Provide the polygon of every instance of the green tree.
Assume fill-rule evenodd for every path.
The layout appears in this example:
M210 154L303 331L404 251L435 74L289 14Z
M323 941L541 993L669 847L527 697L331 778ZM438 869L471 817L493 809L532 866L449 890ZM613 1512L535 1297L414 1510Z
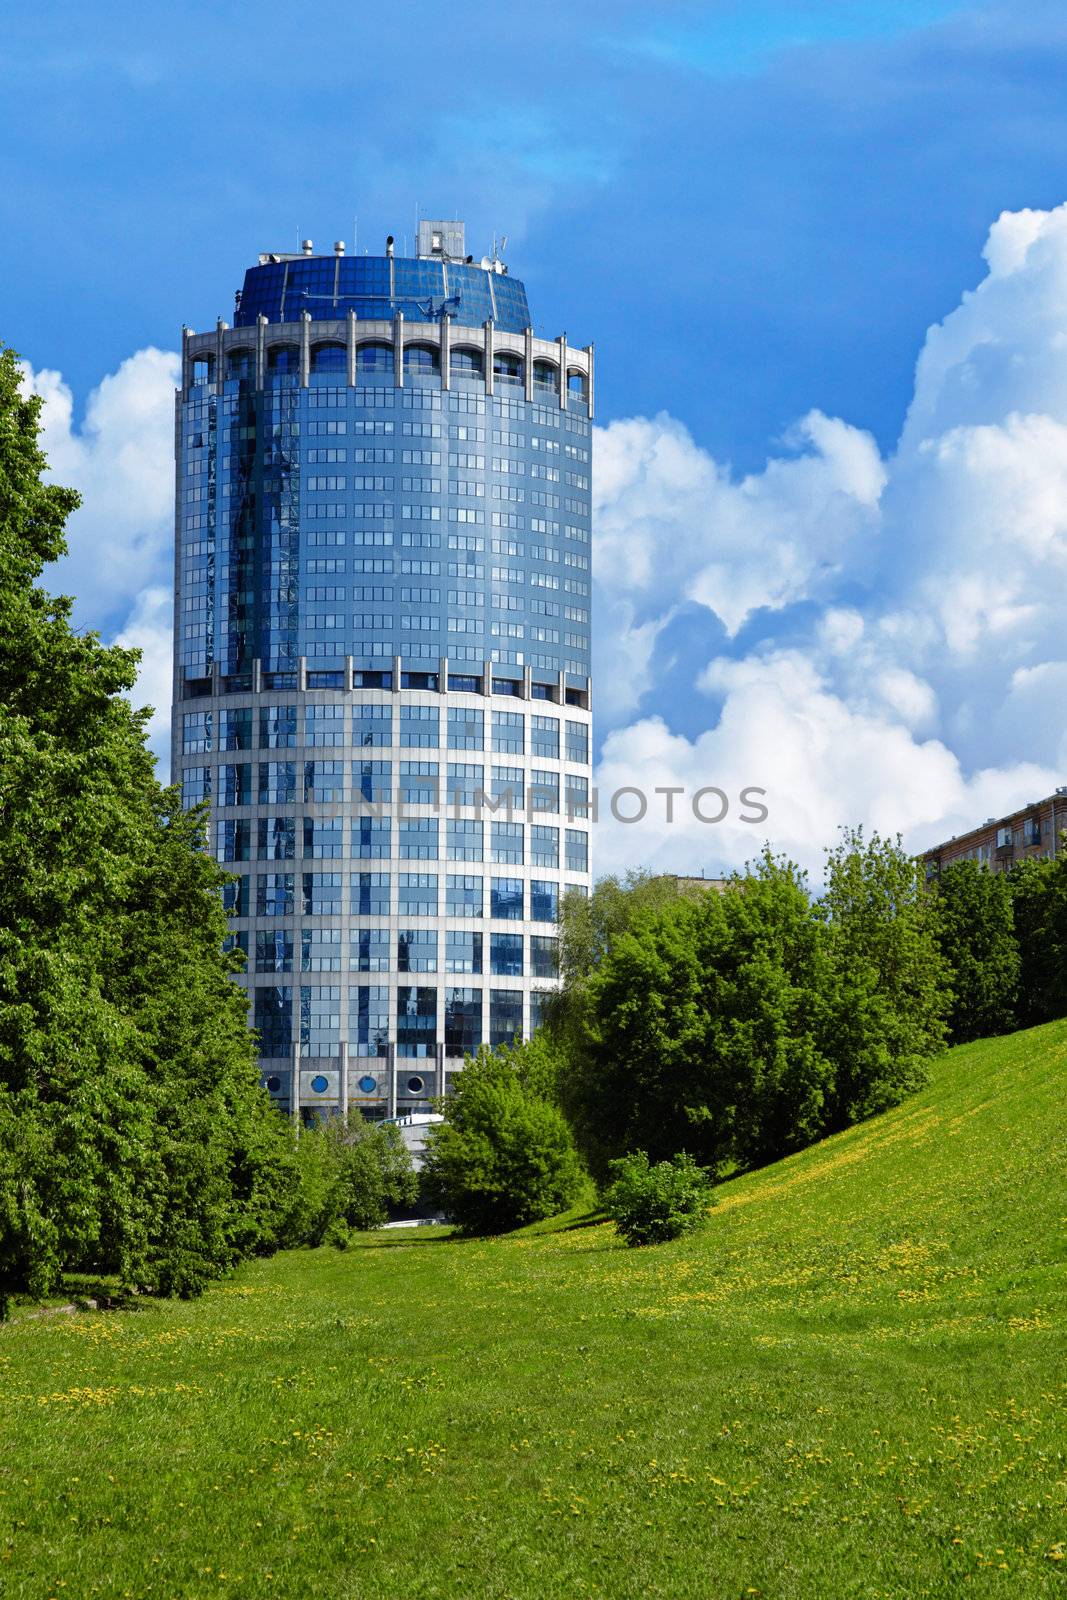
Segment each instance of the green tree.
M1007 877L973 861L961 861L948 867L937 880L935 895L936 928L939 947L952 973L952 1002L948 1023L952 1043L959 1043L1010 1031L1016 1024L1016 1008L1020 971L1019 951L1015 931L1012 889Z
M391 1208L412 1205L417 1197L418 1181L409 1151L395 1125L374 1126L357 1119L346 1128L338 1119L303 1130L296 1151L296 1181L289 1198L289 1209L281 1230L286 1245L345 1244L351 1231L369 1231L380 1227L387 1219Z
M559 1110L526 1087L515 1059L523 1053L522 1045L498 1054L483 1046L476 1057L468 1060L443 1105L444 1122L430 1129L422 1174L424 1194L467 1233L499 1233L551 1216L572 1205L582 1187L582 1171L570 1130Z
M709 1177L689 1156L682 1154L652 1165L642 1150L614 1161L610 1165L611 1182L603 1197L604 1209L628 1244L633 1247L669 1241L697 1229L706 1222L714 1197Z
M23 395L14 354L0 354L0 1130L0 1307L15 1289L43 1295L70 1269L118 1273L125 1281L169 1292L192 1293L250 1249L271 1249L277 1213L273 1184L288 1158L284 1133L259 1086L243 1000L232 981L219 893L224 876L206 852L203 818L183 816L175 792L159 788L144 737L148 711L134 711L124 695L134 687L137 657L72 628L70 600L51 596L38 584L45 565L64 553L64 523L78 496L44 481L45 462L38 445L39 400Z
M1061 842L1059 853L1051 860L1026 860L1014 868L1008 876L1012 896L1014 924L1019 951L1020 967L1017 1013L1019 1026L1028 1027L1067 1015L1067 855Z
M945 1047L951 995L951 972L938 944L936 909L924 886L922 865L903 850L902 842L857 830L844 832L837 846L826 853L825 889L818 906L829 932L829 952L835 975L835 994L823 1013L820 1045L835 1067L828 1093L826 1129L830 1133L892 1106L925 1082L929 1060Z

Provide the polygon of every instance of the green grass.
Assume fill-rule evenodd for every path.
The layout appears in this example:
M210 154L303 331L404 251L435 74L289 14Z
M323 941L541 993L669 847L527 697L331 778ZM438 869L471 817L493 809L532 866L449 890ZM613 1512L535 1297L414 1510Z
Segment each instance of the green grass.
M795 1597L1040 1596L1064 1593L1067 1362L1062 1338L1066 1023L954 1051L936 1067L930 1089L892 1113L722 1190L708 1230L690 1240L641 1252L621 1248L609 1225L575 1217L496 1242L459 1242L436 1230L368 1236L349 1253L297 1252L252 1265L198 1302L18 1321L0 1335L0 1591L6 1597L444 1597L664 1596L671 1600Z

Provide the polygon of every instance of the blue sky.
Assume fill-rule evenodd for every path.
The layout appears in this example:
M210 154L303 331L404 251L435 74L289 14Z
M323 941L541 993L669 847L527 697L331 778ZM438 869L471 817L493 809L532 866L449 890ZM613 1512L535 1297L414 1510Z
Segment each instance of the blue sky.
M68 2L8 16L0 44L0 208L5 238L0 335L39 370L56 369L70 390L69 473L105 484L100 450L121 386L87 434L85 409L95 385L146 346L173 351L182 321L201 328L230 313L243 270L259 250L341 237L378 250L387 232L411 236L415 213L465 215L473 249L506 232L511 269L525 279L539 329L597 343L600 423L667 414L689 437L689 465L756 488L738 504L781 518L773 463L833 450L796 426L813 408L867 436L881 462L893 457L915 389L915 362L929 332L988 276L981 252L1000 212L1053 211L1067 196L1067 19L1054 4L977 5L945 0L817 0L597 5L558 0L525 8L401 0L387 9L323 3L304 11L279 4L92 7ZM693 742L720 724L736 693L709 661L749 662L808 648L831 610L871 614L894 588L884 561L843 561L837 548L817 559L838 574L831 594L809 576L746 609L704 596L690 563L673 606L645 591L606 595L604 617L621 603L635 628L657 626L636 696L603 698L600 739L662 713L672 735ZM937 714L912 737L945 741L969 783L998 753L968 744L976 713L946 700L937 680ZM90 581L79 614L107 632L149 626L137 591ZM122 394L159 420L166 373L158 369L151 401L132 376ZM165 563L155 544L140 568L138 582L165 584ZM853 461L823 510L831 522L853 490ZM801 540L810 557L824 525L809 517ZM614 516L628 493L617 473L607 497ZM913 659L903 669L927 684L938 676ZM667 520L651 538L685 542ZM948 825L936 806L915 827ZM888 505L904 493L889 471Z

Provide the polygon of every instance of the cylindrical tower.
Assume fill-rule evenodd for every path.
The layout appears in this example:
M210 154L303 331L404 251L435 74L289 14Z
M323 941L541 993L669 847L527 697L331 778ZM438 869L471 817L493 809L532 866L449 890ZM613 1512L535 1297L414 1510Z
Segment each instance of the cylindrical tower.
M234 939L246 952L251 1025L259 1031L264 1083L295 1116L310 1106L383 1117L425 1107L470 1050L532 1032L555 979L555 924L561 895L590 888L590 438L593 395L593 350L533 337L524 287L495 259L465 257L462 223L421 223L416 257L329 254L266 254L246 274L232 327L183 336L182 386L177 398L176 599L173 770L187 805L210 800L213 849L237 880L227 893Z

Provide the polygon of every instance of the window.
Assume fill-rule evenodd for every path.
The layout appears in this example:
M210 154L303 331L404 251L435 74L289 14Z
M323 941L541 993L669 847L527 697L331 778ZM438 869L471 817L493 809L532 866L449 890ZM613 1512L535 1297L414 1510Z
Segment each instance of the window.
M417 706L406 705L401 707L400 728L400 743L402 747L413 748L421 747L430 748L438 747L440 740L440 719L438 706Z
M519 934L493 932L490 936L490 970L492 975L501 976L523 976L523 936Z
M380 807L391 800L391 784L392 762L370 759L363 759L352 762L353 800L368 802L368 808L375 806Z
M353 743L361 747L390 747L392 743L392 706L388 704L365 704L356 706L353 715Z
M589 816L589 784L587 778L571 773L567 773L565 783L566 812L569 819Z
M484 915L484 898L483 881L480 876L463 874L448 874L446 881L446 915L450 918L460 919L479 918Z
M431 987L400 986L397 990L397 1055L405 1058L433 1056L435 1052L437 997L436 990Z
M339 817L333 818L317 818L308 816L303 819L303 854L306 859L337 859L343 855L343 819Z
M254 1017L254 1026L260 1037L259 1052L261 1056L270 1057L290 1056L292 1046L292 990L290 986L270 986L255 988Z
M334 803L342 801L344 797L346 763L340 760L318 760L304 763L304 803Z
M217 804L221 806L240 806L249 804L251 796L251 763L244 762L237 764L222 764L217 770L217 782L216 796Z
M387 858L391 855L392 823L389 817L361 816L352 821L351 845L353 859L366 860Z
M359 346L356 353L357 378L365 376L373 379L392 374L394 364L393 345L378 341L365 343Z
M297 707L293 705L269 706L260 707L260 745L267 748L285 748L294 747L297 742Z
M291 816L274 815L258 818L257 854L259 859L266 860L293 859L295 855L295 818Z
M342 908L342 874L338 872L316 873L302 874L302 907L304 915L340 915Z
M391 969L392 957L390 932L388 928L377 927L352 930L349 962L350 970L365 972L386 972Z
M255 971L260 973L269 972L288 972L292 970L293 952L293 939L290 933L280 930L256 931Z
M483 822L478 819L459 819L449 818L446 823L447 856L450 861L483 861Z
M216 823L216 858L220 861L242 861L250 859L250 834L251 824L247 819L239 820L221 820Z
M514 822L493 820L490 825L491 835L491 861L499 864L522 865L524 857L523 824Z
M343 373L347 368L347 353L345 345L338 343L324 343L313 346L310 353L310 364L312 373L328 372Z
M544 769L531 769L530 776L529 803L531 811L554 814L559 812L560 798L560 784L558 772Z
M484 716L481 708L469 707L450 707L448 711L448 744L452 749L473 750L482 750L484 746Z
M223 750L243 750L250 749L252 744L252 708L222 710L219 714L219 740L218 749Z
M523 365L522 358L513 352L499 351L494 354L493 366L494 384L506 386L521 386L523 382Z
M183 753L209 752L214 749L213 724L213 712L208 712L185 713L182 720L183 732Z
M403 804L439 805L439 767L436 762L422 761L403 761L400 765L400 799Z
M446 936L446 950L445 971L452 973L481 974L483 969L483 934L479 931L460 929L448 929Z
M437 817L403 818L398 823L399 839L399 854L401 859L416 860L437 860L439 852L439 823Z
M437 970L438 948L437 929L407 929L399 932L397 938L397 970L401 972L431 972Z
M259 804L292 804L296 798L295 763L291 762L260 762L258 768L258 780L257 791Z
M583 722L568 720L566 722L566 758L569 761L588 765L589 753L588 725Z
M438 349L430 346L412 344L404 347L404 369L406 374L421 374L430 375L440 372L440 359Z
M531 862L532 866L559 868L559 828L541 824L533 824L530 831L531 837Z
M341 966L341 930L337 928L303 929L301 941L301 970L306 972L339 971Z
M294 875L290 873L270 873L258 875L257 882L256 916L292 916L294 909Z
M358 1057L378 1057L387 1055L389 1031L389 991L386 986L361 986L350 992L349 1004L350 1008L349 1040Z
M310 1056L335 1054L337 1050L340 1024L340 990L338 985L305 986L300 987L301 1044Z
M241 917L248 914L248 879L243 876L239 876L222 886L222 901L224 910L229 917Z
M492 989L490 993L490 1046L495 1047L502 1044L511 1044L517 1036L522 1035L522 990L508 990Z
M513 809L522 809L524 802L524 773L521 767L494 765L491 770L490 798L503 806L509 818Z
M438 879L436 874L422 873L400 873L399 878L399 913L402 917L415 915L436 916L438 911Z
M508 753L522 755L525 749L524 716L520 713L503 712L493 710L492 715L492 748L495 753Z
M478 803L478 797L484 790L484 768L480 765L465 763L449 763L447 770L447 784L446 803L450 806L472 806Z
M558 942L555 936L530 935L530 972L534 978L556 978L558 974Z
M542 715L534 715L531 719L531 754L538 757L558 759L560 753L559 718Z
M484 376L484 365L482 353L476 349L465 347L460 347L450 352L450 363L451 375L458 378L480 378Z
M588 835L584 830L565 829L565 866L568 871L588 872Z
M307 705L305 709L305 742L308 746L319 747L339 746L345 743L345 707L341 704Z
M530 880L530 917L532 921L554 922L558 921L558 885L554 882L546 880Z
M184 808L190 809L211 799L212 789L213 769L209 767L187 767L181 777L182 801Z
M494 877L491 882L490 907L490 914L492 918L500 920L523 920L523 884L521 879Z
M388 916L390 912L391 886L389 873L373 872L352 873L351 881L352 903L352 914L360 916Z
M450 1058L459 1058L476 1053L482 1041L482 990L463 986L446 989L444 1024L445 1055Z
M997 849L1013 846L1013 832L1011 827L1001 827L997 829L996 840Z

